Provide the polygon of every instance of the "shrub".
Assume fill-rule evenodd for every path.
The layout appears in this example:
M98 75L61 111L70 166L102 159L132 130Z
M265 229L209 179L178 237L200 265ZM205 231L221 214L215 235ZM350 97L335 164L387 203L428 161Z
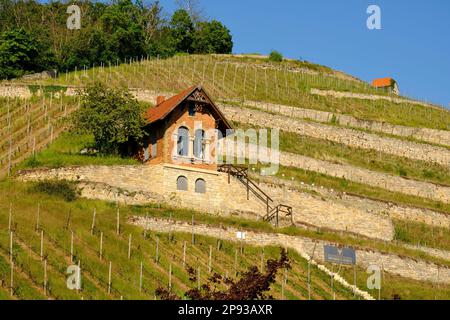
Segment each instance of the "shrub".
M423 173L423 177L428 178L434 178L435 176L434 172L430 171L432 170L424 169L422 173Z
M407 172L403 167L399 167L398 170L399 174L401 177L405 177L407 176Z
M80 193L75 184L75 183L67 181L58 181L47 180L41 181L36 183L31 189L32 192L37 192L59 197L67 201L72 201L76 200Z
M330 122L332 124L338 124L337 118L335 114L333 114L331 119Z
M274 298L268 293L275 282L277 274L280 269L291 269L291 265L286 250L282 249L279 260L271 259L267 260L264 273L255 266L249 267L247 271L243 273L239 279L235 279L224 277L216 273L212 275L208 278L206 283L197 288L193 288L185 293L185 297L194 300L233 300L237 301L250 300L266 300ZM178 300L181 298L162 286L155 290L155 295L164 300ZM192 266L187 266L188 277L194 283L198 282L196 270ZM222 291L217 288L225 288Z
M40 166L41 165L40 161L35 158L36 157L32 157L27 160L26 159L25 166L28 167L35 168Z
M269 61L278 62L282 62L283 60L283 55L279 52L274 50L274 51L271 52L269 56Z
M81 108L74 114L74 128L80 133L92 134L94 136L95 146L101 152L105 154L113 154L130 155L129 147L139 144L145 133L143 129L145 122L143 116L143 107L132 95L129 90L109 88L99 82L85 88L83 95Z

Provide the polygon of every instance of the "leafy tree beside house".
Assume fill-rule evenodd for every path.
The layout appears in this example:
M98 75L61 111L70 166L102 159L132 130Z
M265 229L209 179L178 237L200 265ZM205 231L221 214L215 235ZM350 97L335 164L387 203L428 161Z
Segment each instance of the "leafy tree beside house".
M81 106L74 116L74 128L79 132L93 134L96 148L103 154L119 154L123 156L130 156L133 152L133 147L139 146L141 141L145 134L143 128L145 124L143 116L143 108L139 102L134 98L128 90L122 89L114 89L108 88L101 84L97 83L86 88L83 93Z

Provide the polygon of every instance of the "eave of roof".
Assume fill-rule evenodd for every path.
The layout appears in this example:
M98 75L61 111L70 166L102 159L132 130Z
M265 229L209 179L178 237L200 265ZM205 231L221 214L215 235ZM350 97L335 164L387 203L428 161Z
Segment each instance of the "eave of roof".
M163 119L172 111L194 91L198 86L191 86L178 94L164 101L158 105L153 108L148 109L145 117L148 124L150 124L162 119Z
M178 106L185 100L197 89L201 91L205 94L209 101L213 109L217 115L223 123L225 129L233 129L231 125L209 96L207 92L200 86L191 86L178 94L164 101L158 105L153 108L150 108L146 113L145 117L148 124L151 124L164 119Z

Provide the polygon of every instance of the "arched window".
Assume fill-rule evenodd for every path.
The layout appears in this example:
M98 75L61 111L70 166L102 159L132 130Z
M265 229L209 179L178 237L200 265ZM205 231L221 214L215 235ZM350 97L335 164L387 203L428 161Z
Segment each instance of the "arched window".
M184 176L179 176L177 179L177 190L186 191L188 190L188 181L186 177Z
M196 180L195 185L195 192L198 193L206 193L206 181L200 178Z
M189 132L188 128L184 127L180 127L178 130L177 150L177 154L180 156L188 156L189 150L188 152L189 146Z
M197 129L195 132L194 143L194 156L199 159L204 159L205 157L205 144L204 137L205 139L205 134L204 130L200 129Z

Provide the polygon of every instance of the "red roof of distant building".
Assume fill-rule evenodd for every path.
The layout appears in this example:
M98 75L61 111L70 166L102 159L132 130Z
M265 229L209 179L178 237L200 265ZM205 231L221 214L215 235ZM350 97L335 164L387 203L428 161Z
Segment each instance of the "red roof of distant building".
M372 85L375 87L390 87L394 82L395 84L395 80L389 77L385 77L387 78L381 78L373 80Z

